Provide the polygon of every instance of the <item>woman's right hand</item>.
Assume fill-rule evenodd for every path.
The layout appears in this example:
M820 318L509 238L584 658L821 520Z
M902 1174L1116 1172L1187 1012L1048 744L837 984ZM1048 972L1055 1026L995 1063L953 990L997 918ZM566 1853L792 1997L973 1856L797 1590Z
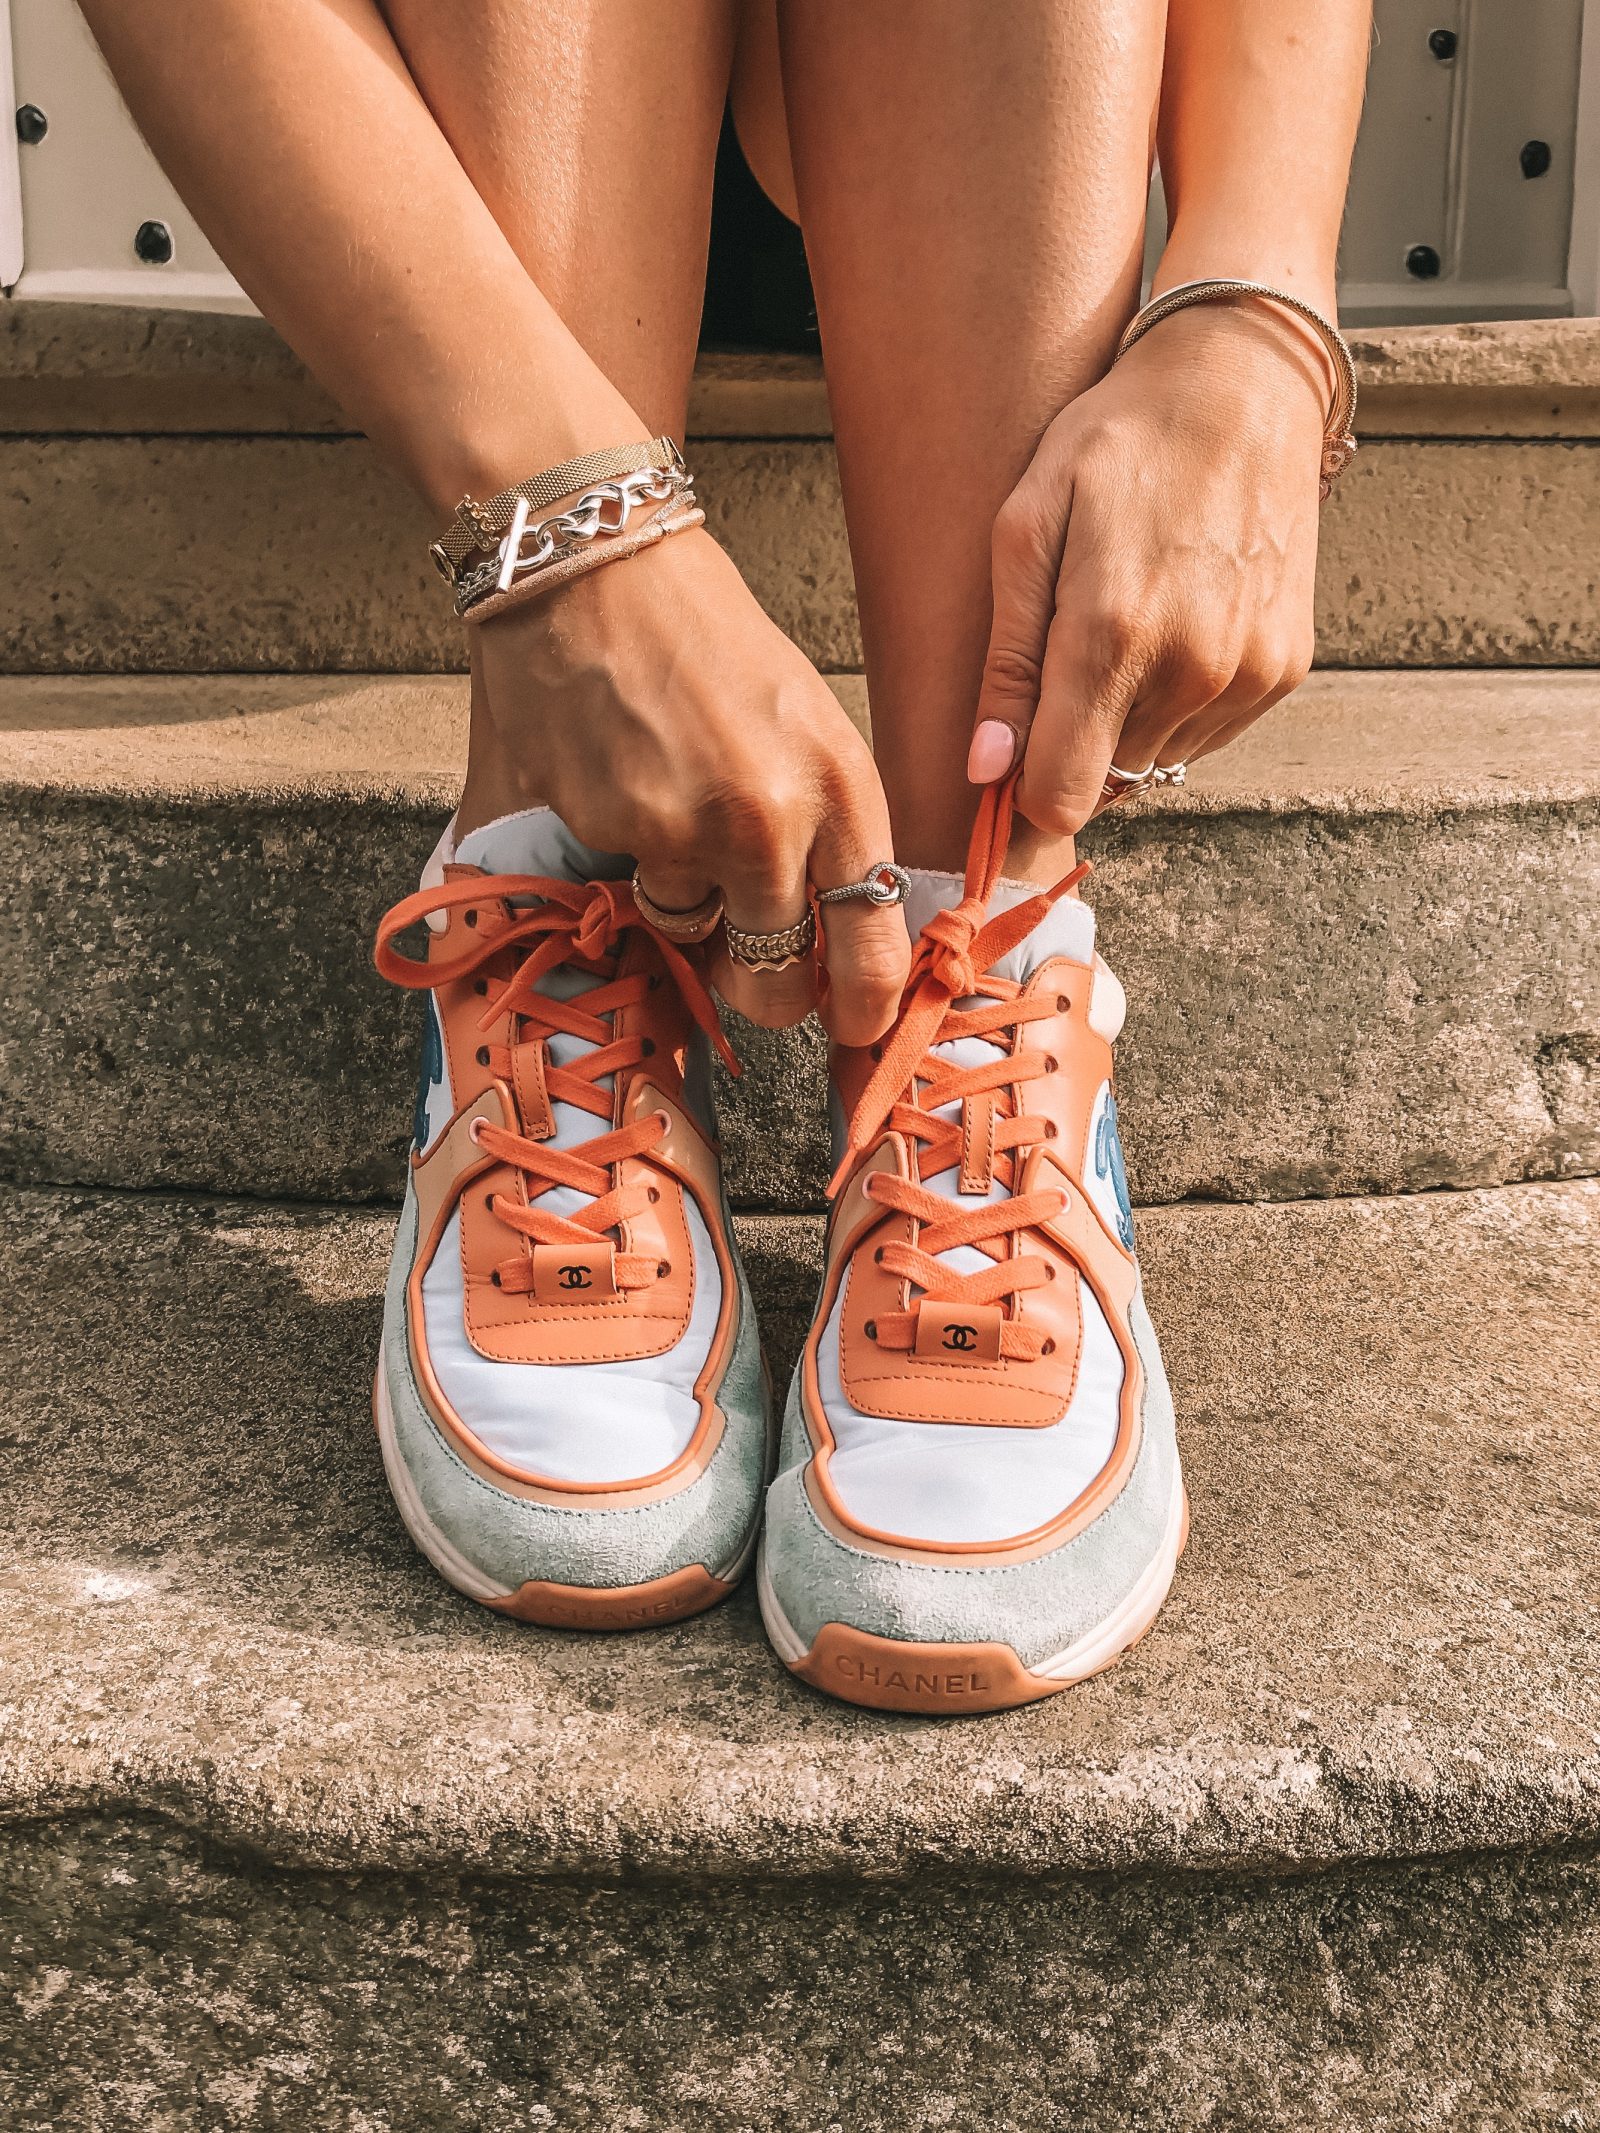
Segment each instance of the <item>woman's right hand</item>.
M693 529L474 627L476 716L486 716L513 790L547 801L586 845L635 856L646 893L664 908L689 908L720 887L732 925L759 933L791 926L807 909L807 883L826 889L858 880L893 852L887 807L871 753L822 678L760 608L729 559L708 533ZM825 907L826 1020L837 1041L864 1046L882 1035L896 1014L911 955L902 912L859 899ZM755 973L730 960L719 932L713 943L712 977L730 1006L766 1027L797 1022L817 1003L817 964L811 959L778 973Z

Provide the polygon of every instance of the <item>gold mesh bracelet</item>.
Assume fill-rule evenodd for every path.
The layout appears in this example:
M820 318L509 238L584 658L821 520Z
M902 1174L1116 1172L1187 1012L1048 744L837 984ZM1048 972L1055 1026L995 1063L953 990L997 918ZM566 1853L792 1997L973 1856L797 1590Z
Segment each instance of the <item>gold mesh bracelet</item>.
M518 502L525 500L533 511L559 502L596 482L650 469L684 471L683 457L673 440L664 436L643 442L610 448L562 463L483 502L463 496L450 525L428 551L441 575L453 584L468 557L491 548L509 528Z

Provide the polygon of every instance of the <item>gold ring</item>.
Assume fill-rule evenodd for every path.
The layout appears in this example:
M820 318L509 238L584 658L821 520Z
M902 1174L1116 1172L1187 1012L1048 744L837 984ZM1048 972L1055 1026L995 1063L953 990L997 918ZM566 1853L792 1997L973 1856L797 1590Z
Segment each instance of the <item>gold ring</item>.
M814 910L808 908L802 919L788 927L771 932L751 932L726 923L725 936L730 958L743 967L757 972L778 972L802 962L810 955L815 945L817 928Z
M721 892L714 889L694 907L684 910L674 910L657 904L642 886L639 869L636 865L631 882L633 900L641 916L667 940L680 945L691 945L703 941L713 932L723 916L724 904Z

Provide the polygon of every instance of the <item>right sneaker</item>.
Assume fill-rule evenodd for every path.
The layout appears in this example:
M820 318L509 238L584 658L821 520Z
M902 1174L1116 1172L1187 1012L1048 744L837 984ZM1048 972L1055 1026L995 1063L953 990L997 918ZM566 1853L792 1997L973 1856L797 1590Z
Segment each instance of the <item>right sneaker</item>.
M423 1061L406 1195L388 1283L373 1408L390 1488L412 1539L447 1580L474 1599L524 1621L578 1628L634 1628L672 1621L715 1605L741 1577L752 1553L768 1458L768 1400L753 1307L732 1236L710 1116L708 1040L726 1050L712 1001L691 964L646 924L631 898L629 861L585 849L548 808L504 817L438 849L419 890L389 911L378 933L377 966L391 981L425 992ZM427 962L400 955L394 937L421 922L427 926Z
M1011 814L1009 787L988 792L981 807L965 879L912 869L905 916L917 946L899 1022L871 1052L835 1052L835 1089L851 1120L829 1222L822 1293L789 1397L778 1476L769 1493L758 1580L763 1617L778 1654L800 1678L847 1701L890 1710L961 1714L1006 1708L1058 1692L1111 1663L1150 1627L1170 1585L1188 1526L1171 1399L1141 1288L1112 1094L1112 1044L1123 1020L1123 989L1095 952L1093 912L1074 898L999 879Z

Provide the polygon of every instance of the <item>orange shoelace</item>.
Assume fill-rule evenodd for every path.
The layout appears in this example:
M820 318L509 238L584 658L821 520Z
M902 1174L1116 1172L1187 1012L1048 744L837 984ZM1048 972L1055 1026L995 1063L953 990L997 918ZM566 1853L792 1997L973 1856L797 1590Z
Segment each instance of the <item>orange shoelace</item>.
M481 1150L520 1172L526 1182L527 1206L495 1194L492 1209L506 1226L539 1245L593 1246L643 1209L654 1188L618 1183L622 1160L649 1153L670 1131L663 1112L615 1127L613 1094L597 1085L608 1076L625 1076L652 1053L652 1041L639 1033L617 1036L610 1018L639 1003L663 977L671 976L691 1014L733 1073L740 1070L720 1026L714 1002L693 963L642 919L626 882L577 883L546 877L501 875L453 882L419 891L397 902L380 923L373 960L384 978L407 989L424 990L471 976L510 948L528 946L509 981L488 999L477 1026L485 1032L509 1014L523 1024L522 1042L541 1045L559 1032L595 1047L569 1066L557 1066L542 1048L544 1086L549 1098L591 1113L608 1128L574 1148L562 1149L483 1122L474 1135ZM431 914L463 907L497 921L477 926L474 940L456 956L425 962L399 953L394 938ZM665 969L617 976L618 946L631 929L648 935ZM571 966L603 981L570 1001L555 1000L537 991L540 981L559 966ZM619 1288L644 1288L662 1271L654 1258L618 1253L613 1264ZM536 1201L557 1185L591 1196L592 1204L570 1218L539 1208ZM532 1289L532 1261L518 1253L495 1270L499 1285L513 1294ZM513 1081L512 1046L486 1045L480 1058L500 1080Z
M962 901L930 917L918 941L900 1015L852 1117L845 1152L830 1188L834 1193L887 1127L916 1147L917 1181L876 1171L864 1184L868 1197L913 1219L918 1242L881 1246L881 1264L939 1305L1002 1305L1054 1278L1052 1263L1015 1249L1019 1234L1062 1213L1067 1197L1054 1189L1014 1194L1019 1157L1053 1130L1047 1120L1014 1111L1012 1091L1058 1067L1047 1053L1016 1048L1024 1025L1059 1013L1065 1004L1054 998L1022 1001L1016 983L987 975L993 965L1021 944L1058 900L1090 871L1081 863L1051 888L991 917L986 907L1002 872L1011 827L1016 774L984 791L969 850ZM1009 1197L960 1206L919 1182L959 1166L975 1146L984 1152L980 1183L986 1193L998 1179ZM879 1347L910 1351L917 1335L918 1308L878 1315L872 1329ZM933 1056L933 1046L967 1037L1005 1048L994 1059L964 1068ZM1031 1361L1045 1351L1042 1332L1008 1319L1001 1326L1001 1355ZM974 1247L994 1263L981 1271L961 1275L937 1256L959 1246ZM978 995L988 996L971 1009L953 1003ZM952 1105L959 1108L954 1120L931 1115Z

